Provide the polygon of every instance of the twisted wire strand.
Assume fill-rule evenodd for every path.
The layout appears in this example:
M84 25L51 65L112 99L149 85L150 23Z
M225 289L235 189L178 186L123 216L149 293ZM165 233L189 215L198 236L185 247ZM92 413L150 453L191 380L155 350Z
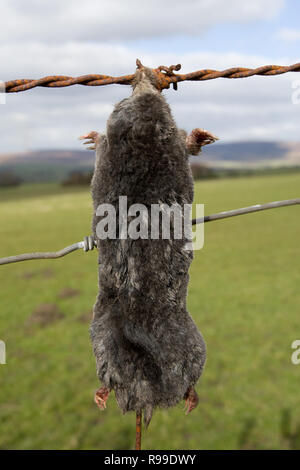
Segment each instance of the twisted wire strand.
M55 259L60 258L79 249L83 248L85 252L92 250L97 247L97 243L93 236L84 237L84 240L64 248L57 252L28 253L19 255L2 258L0 258L0 265L10 264L23 261L39 259ZM276 208L300 204L300 198L287 200L277 201L264 204L259 204L238 209L218 213L191 220L193 225L241 215Z
M63 257L79 249L83 249L86 252L94 249L95 245L97 247L95 239L91 236L90 236L81 241L66 247L56 252L44 252L28 253L2 258L0 258L0 265L8 264L30 260L45 259L55 259Z
M283 74L289 72L300 72L300 62L289 66L271 65L267 65L255 68L232 67L221 71L210 69L204 69L185 74L175 74L174 70L180 70L180 64L170 67L160 66L154 70L157 75L161 89L168 88L172 83L175 89L178 82L187 81L199 81L210 80L218 78L244 78L256 75L261 76L271 76ZM131 85L136 74L127 75L116 77L99 74L90 74L77 77L73 77L56 75L49 76L39 79L25 79L13 80L5 82L5 87L6 93L11 93L25 91L37 87L46 87L50 88L65 87L73 85L96 86L102 86L112 84ZM137 58L137 63L140 62Z

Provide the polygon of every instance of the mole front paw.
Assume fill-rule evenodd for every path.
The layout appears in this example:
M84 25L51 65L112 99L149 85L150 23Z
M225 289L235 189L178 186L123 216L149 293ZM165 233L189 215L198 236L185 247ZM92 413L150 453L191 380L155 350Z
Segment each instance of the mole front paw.
M94 399L95 402L100 409L103 410L106 408L106 402L109 396L110 390L109 388L105 387L101 387L95 392Z
M184 394L185 404L184 410L186 411L185 413L186 415L190 413L191 411L197 407L199 400L198 396L194 388L193 387L189 387L185 395Z
M90 133L83 135L79 137L79 140L86 140L86 142L84 142L84 145L94 144L86 148L90 150L95 150L100 141L100 135L99 133L95 131L91 131Z
M210 144L219 139L211 133L203 129L197 128L196 127L186 138L186 146L189 154L194 155L198 155L198 154L201 150L202 146Z

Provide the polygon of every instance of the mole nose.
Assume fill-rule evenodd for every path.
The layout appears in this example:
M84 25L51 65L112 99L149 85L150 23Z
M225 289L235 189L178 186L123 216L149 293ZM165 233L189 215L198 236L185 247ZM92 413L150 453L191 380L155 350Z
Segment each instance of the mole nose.
M136 61L136 65L138 69L140 69L144 68L144 67L139 59L137 57Z

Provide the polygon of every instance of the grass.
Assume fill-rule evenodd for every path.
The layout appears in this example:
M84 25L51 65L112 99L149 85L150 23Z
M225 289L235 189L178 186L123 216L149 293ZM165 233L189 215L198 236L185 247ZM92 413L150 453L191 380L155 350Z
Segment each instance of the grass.
M200 399L199 407L187 418L183 412L183 402L173 409L157 411L143 439L143 449L300 449L300 413L299 390L300 367L291 363L291 341L300 338L300 276L299 271L300 249L300 219L298 207L289 207L206 224L204 249L196 253L191 269L188 304L190 312L207 340L208 356L206 368L197 388ZM0 367L0 449L133 449L136 419L133 414L121 415L112 396L109 400L107 411L100 413L93 403L93 394L98 385L88 332L92 306L97 292L97 270L96 253L77 252L59 260L28 262L0 267L0 338L7 343L7 364ZM91 202L88 190L65 188L50 184L25 186L0 191L0 257L30 251L53 251L80 240L90 233ZM195 201L205 203L206 214L245 206L260 202L299 197L300 173L200 182L196 184ZM38 322L42 311L47 313L48 321Z

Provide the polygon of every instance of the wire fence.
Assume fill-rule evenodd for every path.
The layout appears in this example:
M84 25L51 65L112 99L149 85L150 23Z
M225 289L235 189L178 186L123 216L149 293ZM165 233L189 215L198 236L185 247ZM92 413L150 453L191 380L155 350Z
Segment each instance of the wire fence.
M0 258L0 265L10 264L13 263L31 260L44 259L55 259L63 257L79 249L83 249L85 252L93 250L97 245L96 239L92 236L84 237L84 240L66 247L56 252L43 252L29 253L6 257L4 258ZM259 204L243 208L218 213L191 220L193 225L194 225L227 218L265 210L288 206L296 205L300 204L300 198L294 199L270 202L265 204Z
M255 68L232 67L222 71L208 69L204 69L185 74L180 74L174 73L181 69L181 65L160 66L153 70L157 78L157 87L161 90L169 88L171 83L176 91L177 83L185 81L201 81L210 80L218 78L227 78L231 79L244 78L254 76L273 76L283 74L289 72L300 72L300 62L289 66L271 65L267 65ZM95 86L102 86L111 84L132 85L136 74L127 75L116 77L98 74L90 74L77 77L73 77L57 75L53 75L37 79L20 79L8 81L4 83L6 93L14 93L29 90L38 87L57 88L66 87L74 85ZM0 265L4 265L23 261L41 259L57 259L65 256L79 249L83 249L86 252L94 249L97 245L97 240L92 236L88 236L82 241L75 243L56 252L46 252L28 253L2 258L0 258ZM192 220L193 225L209 222L250 213L282 207L300 204L300 198L261 204L205 216L201 218ZM136 419L136 449L141 450L141 414L137 412ZM136 63L139 69L142 65L138 58Z
M201 81L210 80L218 78L227 78L231 79L251 77L255 75L260 76L271 76L283 74L289 72L300 72L300 62L289 66L273 65L265 65L260 67L254 68L233 67L221 71L209 69L204 69L185 74L175 74L173 70L177 71L181 69L181 64L167 66L160 66L152 70L156 73L160 89L169 88L171 83L176 90L177 83L185 81ZM18 79L5 82L5 89L6 93L11 93L25 91L37 87L45 87L49 88L66 87L73 85L96 86L102 86L111 84L132 85L135 74L126 75L117 77L99 74L90 74L77 77L54 75L49 76L38 79ZM137 65L141 64L137 58Z
M251 68L235 67L226 69L222 71L207 69L200 70L186 74L174 74L181 69L181 64L166 66L161 65L153 70L157 77L157 86L161 89L169 88L172 83L175 90L177 87L177 83L184 81L201 81L219 78L229 78L233 79L250 77L255 75L260 76L271 76L283 74L289 72L300 72L300 62L289 66L271 65L267 65L255 68ZM49 88L66 87L73 85L96 86L100 86L112 84L131 85L136 75L134 74L115 77L107 75L90 74L76 77L53 75L38 79L18 79L5 82L5 93L11 93L24 91L38 87L45 87ZM1 265L36 259L55 259L63 257L77 250L82 248L86 251L93 250L96 245L96 241L91 235L82 241L71 245L56 252L45 252L29 253L2 258L0 260ZM259 211L291 205L300 204L300 199L289 199L291 200L277 201L265 204L260 204L248 207L219 213L206 216L200 219L193 219L192 223L193 225ZM142 67L141 61L137 58L136 62L137 68Z

